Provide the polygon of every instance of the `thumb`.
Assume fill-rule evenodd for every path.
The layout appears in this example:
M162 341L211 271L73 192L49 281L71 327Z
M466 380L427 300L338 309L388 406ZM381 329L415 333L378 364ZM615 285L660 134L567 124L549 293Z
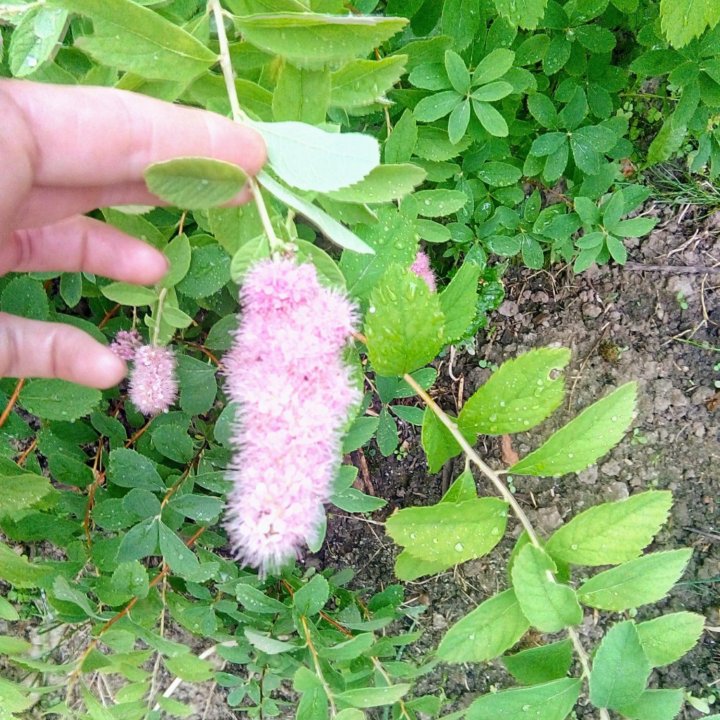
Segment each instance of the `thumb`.
M0 377L34 377L59 378L84 385L103 389L119 383L126 374L126 365L112 351L79 329L61 324L36 321L0 313Z

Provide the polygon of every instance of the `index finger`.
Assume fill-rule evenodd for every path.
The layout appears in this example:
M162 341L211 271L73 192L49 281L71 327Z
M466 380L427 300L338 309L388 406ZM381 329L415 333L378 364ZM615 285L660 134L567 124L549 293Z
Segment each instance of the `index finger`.
M35 185L63 187L115 184L142 181L144 171L150 164L182 156L204 156L236 164L252 175L262 167L266 158L264 143L257 132L215 113L172 104L130 92L102 87L71 87L4 79L0 83L0 116L7 110L19 112L32 140L30 162L33 169Z

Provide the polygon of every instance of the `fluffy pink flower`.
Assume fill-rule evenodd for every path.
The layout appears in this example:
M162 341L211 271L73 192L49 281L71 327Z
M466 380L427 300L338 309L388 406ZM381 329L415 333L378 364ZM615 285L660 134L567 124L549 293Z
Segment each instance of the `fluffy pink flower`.
M145 415L154 415L168 411L177 396L177 382L175 376L176 361L170 348L147 345L142 345L135 351L134 366L130 377L129 394L130 398L139 411Z
M225 524L233 550L239 559L265 572L276 569L296 555L299 548L316 537L340 458L341 433L352 405L361 397L341 356L356 322L355 308L344 295L321 285L313 266L285 259L260 261L246 275L241 294L243 313L233 346L224 359L228 394L240 407L233 438L236 451L229 474L233 482Z
M419 250L413 263L410 268L410 270L425 281L431 292L436 292L436 280L432 269L430 265L430 261L428 256L424 251Z
M109 348L119 357L124 360L129 361L133 360L138 347L142 344L142 338L137 330L133 329L129 331L119 330Z

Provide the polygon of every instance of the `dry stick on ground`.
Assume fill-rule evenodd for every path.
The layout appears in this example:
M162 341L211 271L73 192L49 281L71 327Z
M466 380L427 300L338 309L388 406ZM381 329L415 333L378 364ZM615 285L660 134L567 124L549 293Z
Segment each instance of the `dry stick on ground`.
M646 265L641 263L627 262L622 267L627 270L638 271L647 271L671 273L686 274L715 274L720 275L720 267L696 266L653 265Z

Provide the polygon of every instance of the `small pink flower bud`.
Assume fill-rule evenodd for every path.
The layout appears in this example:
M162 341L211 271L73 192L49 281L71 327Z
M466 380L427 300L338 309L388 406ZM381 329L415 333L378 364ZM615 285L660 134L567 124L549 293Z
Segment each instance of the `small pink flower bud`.
M126 361L133 360L137 349L142 343L142 338L137 330L133 329L129 331L122 330L118 331L113 341L109 347L117 356Z
M410 268L412 272L425 281L431 292L436 292L436 281L435 276L431 267L429 257L423 250L418 251L415 259Z
M152 415L167 412L177 396L177 382L175 376L176 361L170 348L147 345L142 345L135 351L134 364L130 378L129 393L130 399L143 415Z

